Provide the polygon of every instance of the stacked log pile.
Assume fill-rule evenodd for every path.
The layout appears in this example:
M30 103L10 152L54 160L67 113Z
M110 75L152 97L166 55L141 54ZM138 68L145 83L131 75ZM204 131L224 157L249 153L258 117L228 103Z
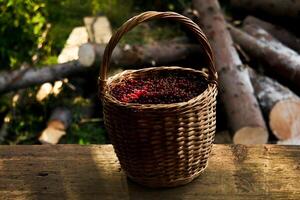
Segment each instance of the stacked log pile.
M215 54L216 60L216 65L219 76L220 91L221 99L224 105L227 116L229 127L233 133L233 141L236 143L250 144L261 143L266 143L268 139L268 134L262 114L259 108L258 103L253 93L253 89L247 69L243 65L239 57L237 52L233 46L232 38L226 28L226 23L217 0L193 0L194 8L199 12L199 25L202 26L209 39Z
M226 130L220 130L224 133L230 133L233 143L246 144L259 144L276 142L280 144L300 144L300 100L299 96L300 76L300 41L297 34L273 22L268 22L255 16L247 16L242 18L243 24L239 27L232 26L230 21L226 21L227 17L223 14L218 0L193 0L192 5L185 14L192 18L204 31L208 37L216 57L216 65L219 77L219 90L222 113L217 121L226 121ZM104 44L98 44L91 41L80 46L78 53L78 59L67 63L62 63L54 66L35 69L25 69L0 74L0 93L6 92L61 79L61 78L74 75L97 67L101 61L105 46ZM117 47L112 56L111 62L112 66L128 68L136 67L170 65L200 59L203 53L200 46L188 40L170 40L151 44ZM273 17L279 17L288 21L299 20L300 2L291 0L282 1L272 0L230 0L231 5L251 14L268 14L267 20ZM63 130L59 127L60 138L69 124L57 117L52 117L46 129L56 129L58 124L63 125ZM242 57L250 57L244 62ZM46 143L58 143L55 138L52 142ZM242 52L241 57L238 52Z

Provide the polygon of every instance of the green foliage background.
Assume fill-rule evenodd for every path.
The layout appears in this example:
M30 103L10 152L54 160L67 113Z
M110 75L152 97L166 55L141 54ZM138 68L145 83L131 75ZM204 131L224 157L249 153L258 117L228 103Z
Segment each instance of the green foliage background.
M106 15L110 20L113 27L118 27L127 19L137 13L147 10L174 10L179 12L191 2L184 0L176 0L178 1L166 0L143 1L135 0L46 0L0 0L0 54L2 69L17 68L25 62L31 64L33 55L38 53L42 58L41 64L52 64L56 62L55 56L61 51L69 34L74 27L82 25L82 17L90 15ZM43 34L46 30L47 24L51 25L50 31L47 38L43 38ZM37 48L43 43L43 49Z
M15 68L22 62L26 61L30 61L38 45L43 42L42 39L42 33L45 27L46 21L46 16L45 3L40 2L36 2L29 0L0 0L0 10L1 14L0 21L0 49L1 63L4 68L8 68L10 67Z

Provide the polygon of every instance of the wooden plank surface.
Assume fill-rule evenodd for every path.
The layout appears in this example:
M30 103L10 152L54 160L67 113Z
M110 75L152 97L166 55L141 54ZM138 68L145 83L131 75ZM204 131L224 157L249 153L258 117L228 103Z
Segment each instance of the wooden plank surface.
M148 189L129 181L121 170L111 145L91 145L87 146L71 145L65 145L47 146L37 145L35 146L0 146L0 199L102 199L131 199L135 200L146 199L153 200L164 199L168 200L191 199L300 199L300 147L294 146L261 145L255 146L233 145L214 145L207 170L200 177L188 185L169 189Z

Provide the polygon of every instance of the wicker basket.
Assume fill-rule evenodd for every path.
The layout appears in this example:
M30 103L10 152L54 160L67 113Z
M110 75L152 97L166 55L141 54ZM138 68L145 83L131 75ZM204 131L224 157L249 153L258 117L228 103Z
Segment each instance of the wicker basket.
M151 187L171 187L181 185L188 183L198 176L207 167L207 160L211 151L215 131L216 115L217 75L214 64L214 57L210 46L206 37L200 28L188 18L173 12L160 12L150 11L141 14L130 19L121 26L111 38L105 50L100 71L99 84L99 91L103 104L105 124L115 151L120 162L122 169L126 172L127 176L136 182ZM111 55L114 48L123 35L137 25L142 22L158 18L167 19L179 22L186 26L197 38L202 46L209 61L208 73L193 69L178 67L160 67L148 68L137 70L127 70L107 79L107 72ZM110 90L113 84L121 80L125 77L137 77L146 76L152 73L156 73L165 69L170 72L174 71L185 74L190 73L195 74L200 77L205 77L208 83L207 89L200 95L186 102L167 104L147 104L125 103L119 101L110 94Z

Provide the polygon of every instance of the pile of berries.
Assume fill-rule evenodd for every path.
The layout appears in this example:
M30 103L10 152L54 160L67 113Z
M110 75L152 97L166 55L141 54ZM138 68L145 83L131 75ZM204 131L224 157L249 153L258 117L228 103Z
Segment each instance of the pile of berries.
M184 75L175 73L171 74L167 73L163 73L150 76L146 78L128 78L123 80L115 85L111 90L111 94L118 100L125 103L153 104L168 104L173 103L184 102L189 100L197 96L203 92L207 87L207 81L203 78L193 75Z

